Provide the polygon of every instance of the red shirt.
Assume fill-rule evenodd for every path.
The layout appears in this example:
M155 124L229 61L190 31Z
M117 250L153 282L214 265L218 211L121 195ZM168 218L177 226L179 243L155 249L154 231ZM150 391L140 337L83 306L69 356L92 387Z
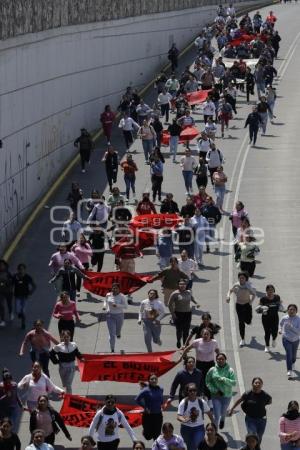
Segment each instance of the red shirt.
M67 320L73 320L73 316L80 320L77 309L76 305L77 304L73 301L68 302L70 303L64 304L60 301L56 303L56 304L53 311L53 317L60 319Z
M104 127L110 127L112 126L115 119L115 113L111 112L103 112L100 117L100 121L101 121Z

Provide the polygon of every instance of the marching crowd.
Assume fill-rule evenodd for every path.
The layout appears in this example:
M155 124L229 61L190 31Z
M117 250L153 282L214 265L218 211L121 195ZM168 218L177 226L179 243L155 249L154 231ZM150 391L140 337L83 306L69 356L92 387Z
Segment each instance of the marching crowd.
M63 398L65 392L71 394L77 360L85 361L76 342L76 325L81 320L77 310L76 299L84 281L91 281L91 266L98 272L102 271L105 257L130 232L133 216L156 215L176 215L180 219L173 228L164 227L155 234L154 245L160 269L150 282L160 281L164 293L161 301L157 289L151 288L139 307L138 325L142 325L145 348L151 354L153 344L163 346L161 321L168 312L183 366L176 374L170 387L161 387L157 375L151 374L147 383L142 384L135 398L135 403L143 408L142 423L144 440L151 442L152 450L226 450L228 445L221 432L239 404L245 416L246 439L242 450L264 449L262 442L267 422L267 410L271 409L272 398L264 389L264 382L256 373L248 390L233 398L237 381L235 372L217 340L220 327L207 311L201 315L201 323L191 329L192 311L200 306L194 297L197 286L193 282L196 271L205 269L204 254L219 249L217 225L223 221L230 220L234 242L234 258L239 270L236 281L229 289L225 299L229 303L234 295L240 338L239 347L245 347L247 326L251 325L256 290L250 281L256 271L256 255L261 251L250 216L242 201L237 201L229 216L223 207L228 179L223 167L226 159L220 147L236 112L237 97L242 94L252 109L245 121L245 127L249 127L249 144L255 146L258 134L265 135L269 119L275 118L276 92L273 82L278 73L273 64L278 54L281 37L276 29L277 18L271 10L265 20L257 10L252 19L247 13L238 21L234 5L219 6L214 24L204 28L194 42L197 55L194 63L179 74L178 67L179 51L174 43L168 53L172 74L160 73L155 82L155 102L150 106L130 86L125 91L116 114L108 104L99 118L108 145L104 157L105 171L110 191L107 199L95 188L87 200L80 184L73 182L67 199L71 211L62 228L60 245L49 259L49 282L59 294L51 316L57 320L58 332L54 335L46 330L43 320L34 316L34 327L26 332L20 347L20 357L28 353L32 362L32 370L16 383L9 369L4 367L0 387L0 450L20 450L22 445L16 432L21 411L27 410L30 416L27 450L52 450L59 429L71 441L72 437L59 412L54 409L51 402ZM266 354L276 347L280 334L286 354L287 379L293 378L300 335L300 319L296 304L284 304L273 284L268 284L254 311L261 316ZM123 412L117 408L115 395L108 394L93 418L88 432L81 440L81 449L115 450L122 447L119 427L123 427L132 439L134 450L145 450L145 443L137 439ZM6 327L6 309L10 322L17 316L24 331L28 325L26 311L30 297L36 289L35 277L22 262L18 265L16 273L12 273L7 262L0 260L0 327ZM115 353L118 342L121 338L125 311L132 302L131 294L122 294L119 283L112 283L111 290L106 296L103 305L103 313L107 326L111 353ZM300 415L298 402L292 399L278 421L281 450L300 450ZM136 137L141 140L152 192L145 190L140 200L136 198L135 182L139 168L132 146ZM142 249L136 243L121 247L115 252L115 270L135 274L136 259L142 255ZM175 169L179 163L187 200L179 206L172 193L163 194L164 171ZM87 130L83 129L74 144L80 151L82 173L88 171L93 141ZM174 434L174 424L164 421L164 411L176 398L177 391L179 401L176 420L180 423L180 434ZM119 113L118 130L122 133L127 152L122 162L112 144L114 129ZM199 138L193 115L199 108L199 102L190 100L205 93L200 108L204 118ZM58 387L50 379L49 362L58 366L61 383ZM184 142L184 155L178 159L177 150L180 142ZM172 165L167 167L164 155L168 151L172 156ZM123 174L125 196L121 193L119 171ZM190 142L196 137L197 151L192 150ZM83 228L83 216L89 226ZM236 59L228 64L227 57ZM198 192L194 193L194 179Z

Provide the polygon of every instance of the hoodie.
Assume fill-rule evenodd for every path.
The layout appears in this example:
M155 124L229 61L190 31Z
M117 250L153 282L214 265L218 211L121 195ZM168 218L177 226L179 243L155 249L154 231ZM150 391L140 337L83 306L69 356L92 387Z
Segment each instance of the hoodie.
M232 368L226 363L223 367L218 366L217 364L208 371L205 382L209 390L213 396L217 396L219 392L223 392L222 393L224 397L232 397L232 389L236 384L236 379L235 374Z

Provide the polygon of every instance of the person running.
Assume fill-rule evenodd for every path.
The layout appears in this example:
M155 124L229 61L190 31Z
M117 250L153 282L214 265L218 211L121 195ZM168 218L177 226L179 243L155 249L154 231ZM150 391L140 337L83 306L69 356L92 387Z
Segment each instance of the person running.
M300 332L300 318L297 313L298 309L297 305L293 304L289 304L287 308L287 315L284 315L280 321L279 328L279 332L282 336L282 341L286 354L287 377L290 379L292 378L292 371L294 370L297 356L297 351L299 346Z
M210 176L212 185L214 184L213 177L214 172L217 171L218 167L223 165L225 161L224 157L221 151L216 147L215 143L211 142L211 147L208 151L206 157L206 161L208 164L208 169L210 173Z
M76 368L75 363L76 357L81 361L85 361L82 355L78 349L77 344L71 340L71 334L69 330L63 330L61 333L61 343L54 346L51 350L49 355L51 360L53 364L59 364L59 374L61 379L62 385L66 390L66 393L72 393L72 384L74 377Z
M189 344L194 335L196 340L201 338L202 331L205 329L209 329L211 332L212 338L220 331L221 327L217 324L213 322L212 323L212 318L210 313L206 312L201 315L202 322L201 324L193 327L187 340L185 343L186 348Z
M124 139L125 141L125 145L128 152L130 148L134 141L133 132L136 131L138 132L140 128L139 124L131 117L130 116L128 111L125 111L123 117L120 121L118 127L122 130Z
M55 437L61 429L65 437L70 441L72 441L72 438L69 432L64 423L62 416L49 404L49 400L47 395L42 394L38 398L36 408L30 413L29 429L32 434L34 430L39 429L43 430L45 434L45 442L49 444L54 445L55 441Z
M133 442L138 441L133 431L123 413L120 409L116 407L116 398L112 395L106 395L104 406L97 411L89 428L89 434L97 443L97 450L117 450L120 443L119 432L120 426L124 427Z
M194 252L194 258L198 265L199 269L204 269L203 256L203 251L205 244L209 231L209 224L206 218L201 214L201 210L199 208L195 208L195 213L191 220L192 225L195 233Z
M291 400L288 404L287 412L282 415L279 420L279 430L280 446L281 450L299 450L300 446L300 421L299 404L296 400Z
M92 251L91 263L92 267L97 266L97 272L101 272L102 270L105 252L105 244L106 236L104 231L101 227L96 224L95 225L91 225L91 233L89 236L89 241L91 245Z
M197 395L201 396L202 392L203 380L203 375L201 371L196 368L196 362L195 358L191 356L183 357L184 368L178 371L171 385L169 397L167 401L168 406L174 400L177 388L179 387L179 395L178 393L179 403L185 396L185 389L188 384L192 383L197 386Z
M245 324L250 325L252 321L252 304L256 296L256 290L252 286L249 281L249 277L247 273L239 272L238 275L238 282L233 285L228 292L226 300L229 304L231 294L234 293L236 297L236 310L238 318L239 325L239 329L241 340L239 345L242 347L245 345Z
M11 421L13 431L16 431L17 427L17 421L19 416L20 408L22 408L22 404L18 394L17 383L13 379L11 374L7 368L4 368L2 372L2 382L0 382L0 419L7 418Z
M84 173L86 172L86 164L90 164L90 162L91 152L94 146L94 144L90 134L89 133L85 128L81 128L81 135L74 141L74 145L77 149L79 147L80 156L81 160L81 172Z
M31 441L32 443L26 447L25 446L25 450L54 450L53 446L52 445L45 442L45 433L44 431L40 429L35 429L37 430L34 430L31 436Z
M13 278L9 270L9 265L5 260L1 259L0 262L0 327L5 327L6 323L4 320L5 318L5 307L4 305L6 301L10 321L13 321L14 317L13 310Z
M223 206L225 193L226 191L226 187L227 177L223 170L223 166L218 166L216 171L213 174L213 178L212 176L213 181L214 189L216 197L216 205L219 209L221 213L224 213Z
M258 112L257 106L252 106L252 111L247 117L244 128L248 127L249 125L249 144L253 144L253 146L255 146L260 125L262 124L262 120L261 116Z
M107 140L107 144L109 145L111 140L112 129L116 118L116 114L112 111L111 112L111 107L110 105L106 105L100 117L100 121L102 125L103 129L103 132Z
M64 244L60 244L58 247L58 251L52 255L50 259L49 266L53 275L56 275L59 269L64 266L64 261L65 259L69 259L73 265L77 267L81 270L84 270L84 267L78 258L71 252L67 251L67 246Z
M216 425L212 422L213 423L208 423L205 428L205 435L204 439L200 444L198 448L198 450L227 450L227 444L226 442L220 434L218 434Z
M135 199L135 189L136 173L138 170L136 163L135 163L131 154L127 154L126 159L127 160L122 161L120 165L121 168L124 172L124 178L126 189L126 197L129 202L130 194L130 189L132 190L132 194L134 199Z
M272 335L272 347L275 348L277 344L276 340L278 335L279 323L279 318L278 311L284 311L284 308L281 299L279 295L275 294L275 287L270 284L266 286L266 295L260 298L259 304L257 308L256 307L256 312L261 313L262 323L264 329L265 335L265 352L270 352L270 338Z
M152 153L154 145L154 142L156 138L156 134L154 129L152 125L145 119L144 119L140 128L138 132L138 135L141 139L144 153L145 161L146 164L150 164L149 159L151 153Z
M247 233L246 231L243 241L238 244L239 248L239 254L240 268L242 272L248 273L249 277L253 277L255 271L256 265L255 256L260 252L259 248L255 243L256 240L252 233L250 229Z
M177 415L177 419L181 424L180 433L186 445L187 450L197 450L201 442L203 441L205 433L204 428L204 414L207 414L211 422L213 420L213 416L206 401L197 396L197 386L190 382L186 387L185 398L179 403Z
M47 375L42 372L42 368L40 363L36 361L32 366L31 373L24 376L18 384L18 389L26 394L27 406L30 412L36 408L40 395L48 395L51 393L57 393L61 398L65 391L54 384Z
M15 303L16 313L18 317L21 321L21 328L24 329L26 328L26 318L25 313L28 299L33 293L36 289L36 285L32 278L26 271L26 265L21 263L17 267L17 273L13 275L12 283L13 285L13 291L15 299Z
M80 317L77 310L76 302L70 300L70 298L67 292L62 292L58 298L57 302L54 307L52 315L54 318L58 319L58 331L60 336L63 330L69 330L70 334L71 341L73 340L75 325L74 316L79 324L80 320Z
M185 155L181 158L180 162L180 166L182 169L182 173L184 180L186 191L186 195L188 195L193 192L193 188L192 183L194 171L197 166L196 159L192 156L191 151L188 147L185 151Z
M156 196L158 196L158 199L161 203L161 192L163 179L163 175L164 167L163 163L159 157L159 155L155 155L153 156L155 157L151 158L150 167L151 181L152 185L153 201L154 203L156 200Z
M172 293L178 289L178 284L181 279L185 279L188 283L188 277L184 272L180 270L178 265L178 261L176 257L170 257L170 265L166 268L160 272L154 277L152 278L152 282L153 282L159 279L162 280L162 285L164 297L164 305L167 306L169 305L169 300Z
M206 384L211 394L212 402L213 406L214 420L217 429L223 429L225 424L225 419L228 407L232 397L232 390L236 383L236 377L234 372L227 362L227 356L223 353L219 353L216 358L216 364L208 372L205 379Z
M197 269L197 265L193 258L189 258L187 250L182 250L180 254L181 258L178 261L179 269L187 275L189 280L187 286L187 290L192 290L194 273Z
M271 119L272 120L274 116L272 112L271 108L267 102L266 95L261 95L260 100L257 104L257 111L260 117L261 121L260 126L262 130L262 136L265 135L267 126L268 118L268 114L270 115Z
M196 353L196 365L197 369L201 370L203 378L203 384L202 388L205 395L208 400L211 400L211 395L207 385L206 384L206 376L211 367L215 366L215 358L219 353L218 342L214 339L210 329L204 328L201 333L201 338L193 340L191 344L186 347L183 352L182 357L186 354L192 349L195 349Z
M38 361L41 365L43 372L49 377L49 353L51 342L55 344L60 342L44 328L44 323L41 319L37 319L33 324L33 329L26 334L22 343L19 354L21 356L23 356L26 348L29 347L30 351L30 357L32 362Z
M257 435L250 433L252 434L247 434L245 438L246 445L241 448L240 450L260 450L259 440Z
M248 217L248 214L242 201L237 201L234 208L229 217L230 222L231 220L232 226L232 232L235 238L237 234L237 230L241 227L242 220L247 217Z
M169 300L168 305L173 321L175 325L176 329L177 348L181 348L182 343L186 342L188 336L191 323L192 313L191 302L195 304L197 308L199 306L189 290L187 290L187 283L186 279L183 279L178 282L178 290L175 290L170 296Z
M266 406L272 404L272 397L262 389L263 385L263 381L260 377L256 377L252 379L252 389L243 393L234 403L227 413L231 416L234 412L235 408L240 404L242 409L245 414L245 422L248 433L256 434L259 439L260 444L267 424L266 410Z
M148 378L148 383L146 386L142 385L143 386L140 392L135 399L136 403L144 408L142 419L143 435L146 440L157 439L160 434L162 426L163 420L162 408L163 406L163 389L158 384L158 377L154 374L150 374Z
M148 352L151 353L152 351L152 341L158 345L163 345L160 338L161 332L161 327L160 320L164 317L165 313L164 305L159 299L158 293L156 289L152 289L148 291L148 298L142 301L140 305L138 324L143 323L144 341Z
M125 295L120 292L120 287L118 283L113 283L112 285L111 292L106 295L103 307L103 310L106 311L106 320L109 333L109 339L111 351L113 354L115 350L115 342L116 336L119 340L121 337L121 332L124 320L124 310L127 309L127 300Z
M114 148L113 146L109 145L107 150L104 155L103 159L105 164L105 168L108 184L109 184L110 192L112 191L112 187L117 181L118 170L119 162L119 158L118 153Z
M170 154L172 155L172 159L173 163L176 163L176 157L180 134L182 130L182 126L177 123L177 119L172 119L172 124L168 126L168 131L170 135L170 139L169 143L170 149Z
M181 436L176 434L174 434L174 426L169 422L165 422L162 426L162 434L154 441L152 446L152 450L185 450L185 445L183 440Z

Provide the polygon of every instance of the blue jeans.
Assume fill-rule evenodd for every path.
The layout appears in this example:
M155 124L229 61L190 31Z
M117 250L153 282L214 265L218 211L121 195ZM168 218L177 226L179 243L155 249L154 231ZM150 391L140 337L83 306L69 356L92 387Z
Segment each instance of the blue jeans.
M265 89L265 85L264 81L260 82L256 82L257 92L258 98L260 97L263 92L264 95Z
M24 315L25 313L27 297L15 297L15 304L16 314L18 315L22 314Z
M170 149L170 153L173 154L173 161L177 160L176 159L177 149L179 140L179 136L170 136L170 143L169 141Z
M160 323L153 323L155 322L149 319L143 319L143 325L144 339L148 353L152 352L152 341L157 344L160 341L161 327Z
M213 408L215 425L219 428L219 424L220 420L225 420L227 410L231 400L231 397L219 396L221 397L212 397Z
M189 192L192 188L193 172L191 171L183 170L182 173L184 179L186 191Z
M281 444L281 450L300 450L300 446L296 446L296 447L294 446L290 443L283 443L285 444Z
M298 346L299 346L299 338L297 341L293 342L289 341L284 336L282 339L283 346L285 350L286 354L286 361L287 369L288 371L292 370L292 365L296 362Z
M263 435L265 431L267 420L266 418L252 418L246 415L245 417L245 421L247 432L247 433L251 434L255 434L259 437L259 442L261 443Z
M135 175L124 174L124 179L126 187L126 195L127 199L129 199L130 191L130 187L132 190L133 194L135 194L135 182L136 178Z
M214 185L214 188L216 196L216 206L220 209L222 209L224 200L225 192L225 186L218 186Z
M205 434L204 425L202 425L195 427L190 427L182 424L180 429L180 433L187 447L187 450L196 450L199 446L199 444L203 441Z
M260 126L262 130L262 133L266 133L267 124L268 120L268 112L264 112L266 113L259 113L260 119L261 117L261 122Z
M152 152L153 148L153 139L143 139L142 142L143 149L144 151L145 161L148 162L150 153Z

